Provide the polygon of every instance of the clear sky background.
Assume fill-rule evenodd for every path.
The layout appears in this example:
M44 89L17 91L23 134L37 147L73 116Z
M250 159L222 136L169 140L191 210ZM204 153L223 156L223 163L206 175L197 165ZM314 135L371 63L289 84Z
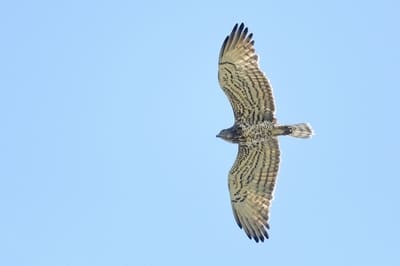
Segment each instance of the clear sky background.
M400 3L393 1L206 1L6 1L0 4L0 265L54 266L63 265L348 265L400 265L400 174L399 111L400 69ZM261 67L269 77L274 88L278 120L282 123L310 122L317 133L312 140L281 138L282 161L270 219L270 239L261 245L249 240L236 224L232 215L227 184L227 174L236 157L237 147L214 137L220 129L230 127L233 121L231 108L217 81L217 57L223 40L236 22L245 22L254 36Z

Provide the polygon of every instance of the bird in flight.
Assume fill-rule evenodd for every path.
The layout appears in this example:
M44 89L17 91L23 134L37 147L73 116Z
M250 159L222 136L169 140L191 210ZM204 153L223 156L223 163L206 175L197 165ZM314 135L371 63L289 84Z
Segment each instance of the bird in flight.
M243 24L235 25L231 33L225 39L220 50L218 76L220 86L228 98L232 107L235 121L233 126L223 130L216 136L229 142L238 144L238 152L236 160L229 173L228 183L234 217L239 227L243 229L249 238L258 242L268 238L269 220L269 211L277 176L280 159L280 151L278 141L278 136L287 135L299 138L310 138L313 134L312 128L306 123L290 125L278 125L275 115L275 106L270 82L258 66L258 58L254 46L253 34L248 32L248 28Z

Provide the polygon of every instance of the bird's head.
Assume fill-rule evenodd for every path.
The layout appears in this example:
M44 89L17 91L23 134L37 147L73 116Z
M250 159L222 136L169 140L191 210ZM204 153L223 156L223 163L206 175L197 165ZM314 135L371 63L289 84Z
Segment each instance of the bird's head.
M237 143L238 141L238 136L236 130L232 128L227 128L229 129L224 129L219 132L216 136L217 137L224 139L226 141L233 143Z

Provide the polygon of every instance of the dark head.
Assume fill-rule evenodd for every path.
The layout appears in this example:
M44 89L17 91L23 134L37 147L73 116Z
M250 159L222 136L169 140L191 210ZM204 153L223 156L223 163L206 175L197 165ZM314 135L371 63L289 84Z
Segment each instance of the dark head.
M226 141L233 143L238 143L238 137L239 137L237 133L236 127L232 127L230 128L221 130L220 133L215 136L223 139Z

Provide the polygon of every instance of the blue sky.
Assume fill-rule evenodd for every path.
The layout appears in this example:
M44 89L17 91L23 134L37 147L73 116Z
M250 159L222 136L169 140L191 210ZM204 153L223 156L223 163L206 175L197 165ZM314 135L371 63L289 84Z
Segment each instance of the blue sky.
M0 162L0 265L244 265L400 265L399 193L399 112L400 67L399 2L391 1L206 1L194 3L187 1L144 1L140 4L133 1L11 1L0 3ZM232 215L227 186L227 174L235 159L237 147L214 137L219 130L231 126L233 117L230 106L217 81L217 57L223 40L236 22L245 22L254 36L261 66L271 80L276 101L278 120L282 123L310 122L317 133L312 140L281 138L282 161L270 219L270 239L261 245L250 241L236 225Z

